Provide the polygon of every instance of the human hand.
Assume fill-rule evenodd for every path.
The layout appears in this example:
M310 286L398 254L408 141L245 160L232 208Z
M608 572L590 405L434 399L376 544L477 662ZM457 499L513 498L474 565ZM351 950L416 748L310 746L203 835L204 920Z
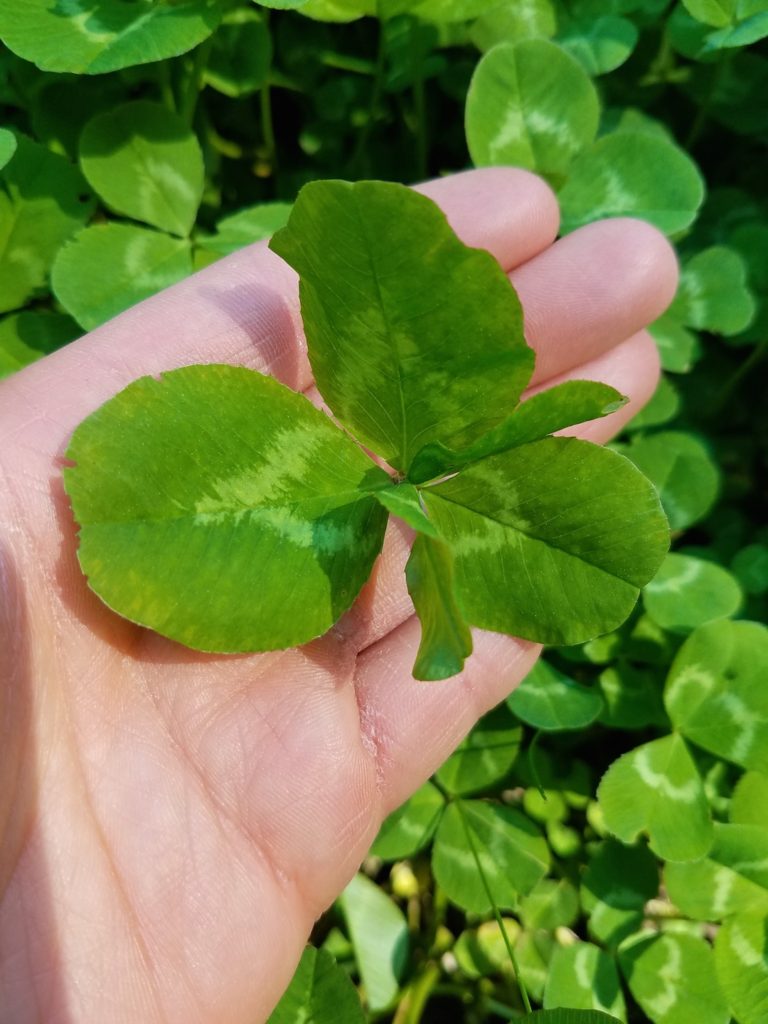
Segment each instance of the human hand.
M0 397L0 752L0 1021L15 1024L124 1024L254 1024L265 1019L290 979L313 922L353 875L384 818L437 768L481 714L500 701L529 670L540 649L533 644L475 630L474 652L461 676L436 684L417 683L409 676L420 634L402 575L411 535L396 522L390 526L382 555L356 606L325 636L296 650L245 656L210 656L188 650L115 616L90 592L77 564L75 529L61 482L61 458L73 429L88 413L138 376L196 362L244 363L313 395L301 331L294 274L260 243L215 264L3 383ZM632 398L629 404L607 418L569 431L599 442L612 436L653 393L658 373L655 345L641 328L664 311L676 287L676 264L669 245L655 230L637 221L615 220L585 227L555 244L557 203L543 182L522 170L491 169L441 179L422 188L442 205L463 241L491 250L511 275L525 309L527 338L537 352L536 384L580 377L605 381Z

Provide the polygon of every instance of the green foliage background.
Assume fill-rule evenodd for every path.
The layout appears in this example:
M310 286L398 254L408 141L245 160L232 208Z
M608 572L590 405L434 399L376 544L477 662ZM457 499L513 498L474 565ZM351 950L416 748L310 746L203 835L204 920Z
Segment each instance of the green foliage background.
M46 0L0 0L0 246L0 374L10 374L150 294L283 225L299 186L317 177L382 178L407 182L476 165L516 163L542 173L560 194L564 232L603 216L634 214L654 222L678 245L683 273L675 304L652 328L666 373L656 395L616 444L657 484L673 528L673 551L623 628L580 647L552 649L521 687L478 725L457 754L384 827L362 871L323 921L274 1022L392 1020L396 1023L512 1020L526 1012L521 980L533 1006L602 1010L620 1020L675 1024L760 1024L768 1019L768 591L766 352L768 348L768 220L766 188L768 3L764 0L277 0L76 0L62 12Z

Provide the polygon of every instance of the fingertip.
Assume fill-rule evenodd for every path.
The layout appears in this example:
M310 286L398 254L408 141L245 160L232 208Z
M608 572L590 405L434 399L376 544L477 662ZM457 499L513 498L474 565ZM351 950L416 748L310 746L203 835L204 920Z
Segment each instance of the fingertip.
M414 188L434 200L444 211L452 227L466 245L489 250L505 270L510 270L546 249L555 239L559 229L560 215L557 199L547 183L537 175L523 169L511 167L490 167L476 169L418 184Z

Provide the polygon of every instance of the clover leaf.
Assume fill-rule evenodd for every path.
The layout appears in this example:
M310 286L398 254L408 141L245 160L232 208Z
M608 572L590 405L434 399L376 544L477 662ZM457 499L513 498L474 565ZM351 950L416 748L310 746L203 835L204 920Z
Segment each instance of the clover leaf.
M129 619L197 649L226 652L267 650L299 644L321 635L352 605L381 547L388 512L400 517L418 533L405 575L423 629L414 674L419 679L441 679L458 673L471 650L471 625L551 643L575 644L617 627L633 608L640 590L654 576L668 547L668 529L656 491L635 466L621 455L577 439L545 436L555 429L608 414L622 404L622 396L608 386L586 381L565 383L519 404L535 359L523 336L520 303L505 274L488 253L462 245L432 201L398 184L326 181L305 186L271 247L297 270L309 358L318 387L344 432L299 394L247 368L193 365L132 383L78 426L69 448L65 482L80 529L79 559L92 587L108 605ZM83 323L92 315L74 296L66 303L65 250L53 278L58 294ZM393 475L378 467L356 441L369 447L393 468ZM108 230L141 230L116 224Z

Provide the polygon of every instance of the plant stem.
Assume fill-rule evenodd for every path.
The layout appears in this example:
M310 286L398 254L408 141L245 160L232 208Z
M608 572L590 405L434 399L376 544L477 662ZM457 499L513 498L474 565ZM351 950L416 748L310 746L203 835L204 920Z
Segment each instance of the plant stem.
M193 122L199 96L203 86L203 80L213 44L213 37L209 37L195 49L193 56L193 62L186 88L179 107L179 113L183 120L190 126Z
M350 163L351 177L356 177L359 163L365 151L373 126L381 99L383 87L384 70L386 53L383 22L379 20L377 49L368 115L365 122L360 131Z
M437 964L433 962L428 962L423 969L408 986L393 1018L392 1024L419 1024L428 1001L440 976L440 970Z
M261 89L259 95L259 99L262 133L264 148L264 156L273 173L277 168L277 152L272 113L270 81L267 79Z
M758 343L747 358L736 369L723 386L717 398L712 404L709 411L709 417L711 418L720 414L725 406L732 397L733 393L741 382L768 353L768 337Z
M426 113L425 91L421 55L417 48L416 37L416 30L417 22L412 22L410 30L412 69L414 74L413 91L413 96L416 119L417 177L422 180L426 179L428 172L428 143Z
M466 817L462 801L458 799L453 801L459 812L470 849L478 871L479 876L493 910L495 919L499 928L514 971L516 981L527 1013L531 1013L532 1009L526 986L522 978L516 956L502 917L490 888L487 877L481 863Z
M541 735L541 730L537 729L533 735L528 750L528 756L529 768L535 785L540 795L545 802L548 798L544 789L536 766L535 757L536 748Z

